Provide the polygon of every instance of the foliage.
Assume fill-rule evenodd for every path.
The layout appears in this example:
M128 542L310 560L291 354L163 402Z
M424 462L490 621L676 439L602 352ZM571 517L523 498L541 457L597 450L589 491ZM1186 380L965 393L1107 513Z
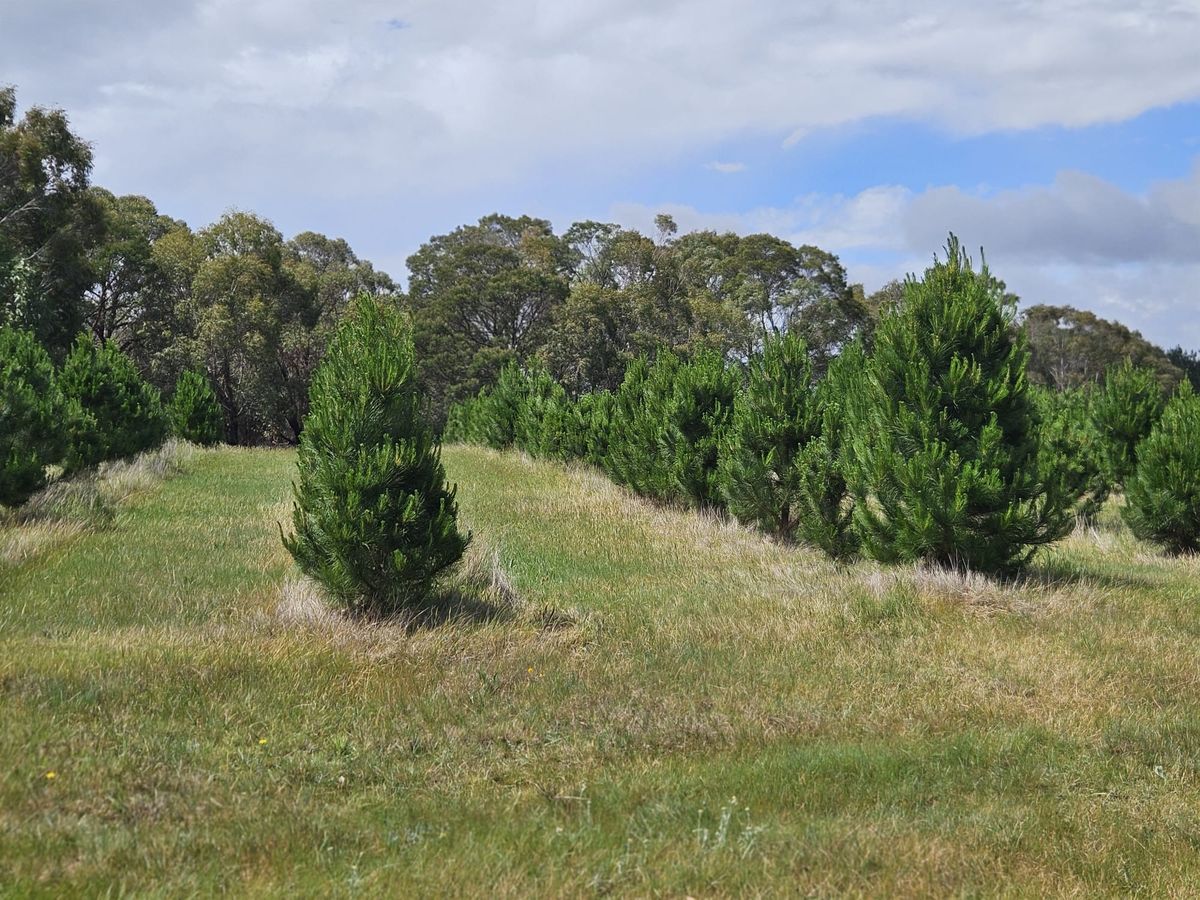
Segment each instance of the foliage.
M1165 389L1173 388L1183 376L1181 368L1158 347L1124 325L1101 318L1090 312L1066 306L1032 305L1021 316L1021 327L1027 337L1030 353L1029 378L1032 382L1062 390L1100 382L1108 370L1129 359L1137 366L1150 369Z
M1200 352L1186 350L1181 346L1177 346L1165 352L1167 359L1182 372L1194 390L1200 390Z
M1129 359L1107 371L1102 387L1092 403L1092 421L1101 443L1105 476L1113 486L1124 486L1137 467L1137 446L1150 432L1162 413L1165 401L1161 384L1150 369L1135 367Z
M80 333L59 374L59 384L66 401L78 407L69 427L70 434L66 465L69 472L96 465L105 460L122 459L157 446L167 437L168 421L158 391L142 379L131 360L111 340L98 346L88 334Z
M955 567L1005 572L1022 566L1037 548L1067 534L1071 524L1062 498L1039 478L1037 418L1026 389L1025 370L1027 355L1021 336L1012 334L1010 312L985 265L978 273L952 235L944 261L936 261L921 280L909 278L901 307L886 313L878 326L863 399L853 417L852 469L856 521L866 552L881 560L922 560Z
M736 389L736 375L714 351L701 351L687 361L668 351L660 353L652 365L644 359L634 360L613 400L604 466L613 479L648 497L700 506L723 504L717 472L718 451L730 418Z
M0 325L0 505L14 506L22 503L46 484L46 465L57 462L63 449L61 437L62 430L63 404L49 355L30 332Z
M389 614L429 603L434 582L461 558L469 539L457 530L455 490L447 486L438 442L424 418L424 397L418 389L411 333L400 313L384 301L362 297L340 327L313 379L310 403L299 451L299 482L295 489L294 533L283 541L304 572L322 584L330 597L352 611Z
M83 295L90 278L86 252L102 228L99 212L87 194L93 156L87 143L72 132L65 112L34 107L17 119L15 89L0 86L0 323L29 330L55 360L61 360L83 323Z
M853 505L845 473L848 420L854 407L853 400L861 390L866 361L861 345L854 342L830 362L826 377L817 385L813 402L820 414L819 433L801 449L795 464L799 475L796 496L797 535L800 540L823 551L834 559L846 559L857 554L860 542L854 527Z
M1138 446L1136 471L1127 486L1123 516L1137 537L1159 544L1171 553L1193 553L1200 549L1200 397L1186 384L1166 405L1161 417L1149 434Z
M1073 514L1087 522L1093 522L1111 492L1105 475L1104 448L1091 416L1094 388L1078 388L1056 391L1034 386L1029 392L1038 414L1040 431L1039 468L1044 482L1057 484L1057 490L1073 503Z
M193 371L184 371L178 380L168 410L171 433L175 436L200 445L210 445L219 442L223 422L216 396L204 375Z
M751 360L746 387L736 395L729 432L719 460L720 485L730 512L742 522L751 523L780 538L792 538L798 523L798 497L805 474L799 458L806 446L820 436L822 413L812 377L812 367L806 342L795 332L767 338L762 353Z

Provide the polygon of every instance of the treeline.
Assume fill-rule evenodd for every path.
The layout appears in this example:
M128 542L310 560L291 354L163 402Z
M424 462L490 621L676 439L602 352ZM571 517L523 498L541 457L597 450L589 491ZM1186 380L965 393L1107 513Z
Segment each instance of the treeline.
M82 332L100 347L110 342L130 359L147 383L168 397L184 371L201 372L219 401L222 414L221 438L232 443L294 442L300 432L313 371L349 301L359 294L399 296L391 279L357 256L346 242L308 231L286 241L270 222L249 212L231 212L200 231L159 212L149 198L117 195L89 183L93 157L88 144L72 132L63 111L33 108L17 119L15 90L0 88L0 323L29 333L56 363L62 363Z
M80 332L118 345L148 382L168 397L183 371L204 374L223 409L222 439L232 443L296 443L302 425L312 374L352 297L363 293L392 301L410 317L418 359L417 375L432 423L440 429L451 405L495 383L506 364L545 368L572 398L619 387L631 362L666 350L684 357L711 350L729 364L743 364L771 338L788 332L804 339L817 374L854 340L869 348L879 317L904 291L897 281L868 296L831 253L764 234L744 236L706 231L679 234L671 218L660 215L653 236L610 223L579 221L559 234L543 219L492 215L429 240L408 259L408 294L343 241L308 231L286 240L268 220L249 212L232 212L200 231L164 214L147 197L117 196L90 183L92 151L59 110L29 109L18 119L14 89L0 89L0 323L29 331L60 364ZM1179 347L1167 354L1127 328L1068 307L1032 306L1011 324L1029 340L1029 380L1061 391L1100 381L1105 371L1126 358L1151 369L1168 390L1186 375L1200 383L1200 359Z
M1057 391L1029 383L1030 339L1014 325L1015 306L986 268L977 271L953 237L944 259L904 286L882 310L875 327L830 358L827 346L813 347L797 329L768 335L743 363L706 346L682 355L670 350L633 359L617 387L573 394L543 363L505 365L494 385L449 408L445 439L524 449L536 457L586 460L644 496L667 502L721 509L782 539L805 542L843 560L862 552L884 561L916 560L997 572L1018 570L1038 548L1067 535L1077 518L1092 519L1113 490L1127 493L1126 517L1138 534L1176 550L1193 549L1200 532L1200 471L1181 462L1198 452L1181 438L1200 418L1200 408L1186 380L1167 403L1171 373L1126 361L1102 374L1102 382Z

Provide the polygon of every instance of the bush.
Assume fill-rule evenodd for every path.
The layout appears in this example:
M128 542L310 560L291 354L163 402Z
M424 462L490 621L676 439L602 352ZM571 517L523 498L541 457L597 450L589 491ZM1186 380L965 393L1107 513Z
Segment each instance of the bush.
M175 391L167 410L171 433L176 437L201 445L211 445L218 442L223 424L223 415L215 394L204 375L193 371L184 371L176 383Z
M97 346L87 334L80 334L66 360L59 376L59 385L68 403L78 404L78 410L69 427L70 434L66 465L69 472L96 465L105 460L126 458L160 445L167 435L168 423L158 392L141 378L132 361L112 341Z
M21 504L46 484L46 466L59 460L62 450L63 403L55 378L53 365L48 354L30 332L0 326L0 505L15 506Z
M1149 433L1162 414L1165 401L1162 388L1151 370L1135 367L1127 358L1122 365L1110 369L1106 374L1104 383L1092 406L1093 424L1100 438L1106 476L1112 485L1123 487L1137 467L1137 446Z
M1128 481L1123 516L1137 537L1159 544L1171 553L1193 553L1200 549L1200 399L1185 382L1176 396L1167 404L1161 417L1150 433L1137 447L1137 465L1134 476Z
M852 417L854 437L851 451L856 524L867 552L883 561L923 560L942 565L1004 573L1025 564L1038 547L1068 534L1072 521L1059 494L1039 478L1037 418L1028 395L1025 374L1028 357L1023 337L1013 331L1011 310L1002 304L1002 287L984 268L978 273L952 236L945 261L936 261L921 280L908 279L901 306L885 314L878 327L862 400Z
M1091 418L1092 391L1089 387L1057 391L1031 386L1030 393L1039 417L1040 439L1039 469L1044 483L1057 483L1057 489L1071 505L1074 515L1089 522L1095 519L1109 494L1101 441Z
M564 458L562 445L569 427L568 420L569 402L563 387L542 367L536 365L523 374L524 382L515 406L513 429L513 443L519 448L537 457Z
M283 541L304 572L321 583L331 598L352 611L390 614L427 603L437 579L461 558L470 538L457 531L455 489L447 487L439 444L423 417L423 398L416 386L412 337L401 315L391 307L364 296L355 303L351 315L342 323L314 377L299 450L299 482L295 489L294 534Z
M754 525L776 537L794 538L799 516L799 495L804 474L799 457L807 445L821 435L821 414L806 342L794 333L766 340L761 354L751 360L746 387L736 395L728 436L719 461L719 481L730 512L740 521Z

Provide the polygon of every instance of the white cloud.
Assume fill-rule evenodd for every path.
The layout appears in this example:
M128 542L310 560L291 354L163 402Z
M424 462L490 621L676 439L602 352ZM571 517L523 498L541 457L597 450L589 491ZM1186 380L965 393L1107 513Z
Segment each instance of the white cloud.
M629 0L484 4L462 0L170 0L150 5L129 0L83 5L71 0L0 0L0 57L27 99L64 104L97 143L101 177L126 178L148 152L183 168L207 161L209 183L224 188L222 159L235 158L233 184L248 171L274 188L374 193L383 188L455 188L506 181L568 157L577 165L628 165L739 135L798 135L879 116L903 116L966 133L1054 124L1079 125L1119 120L1157 106L1200 97L1200 7L1172 0L966 4L950 0L850 2L814 5L775 1L734 5L721 0Z
M741 162L728 162L714 161L706 164L705 168L723 174L733 174L745 171L747 168L746 164Z

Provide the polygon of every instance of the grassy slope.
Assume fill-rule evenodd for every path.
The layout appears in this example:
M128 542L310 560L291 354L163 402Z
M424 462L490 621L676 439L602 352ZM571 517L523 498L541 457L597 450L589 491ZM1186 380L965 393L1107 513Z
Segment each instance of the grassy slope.
M0 608L0 893L248 890L279 895L378 892L703 894L829 892L1187 893L1200 877L1200 748L1197 562L1158 560L1118 533L1072 538L1019 587L863 565L841 573L809 553L775 547L740 529L638 503L597 476L477 449L449 448L446 459L478 539L497 550L525 604L568 614L418 630L286 625L274 613L290 568L273 523L284 516L292 456L267 450L205 453L190 472L133 501L114 530L82 535L5 575Z

